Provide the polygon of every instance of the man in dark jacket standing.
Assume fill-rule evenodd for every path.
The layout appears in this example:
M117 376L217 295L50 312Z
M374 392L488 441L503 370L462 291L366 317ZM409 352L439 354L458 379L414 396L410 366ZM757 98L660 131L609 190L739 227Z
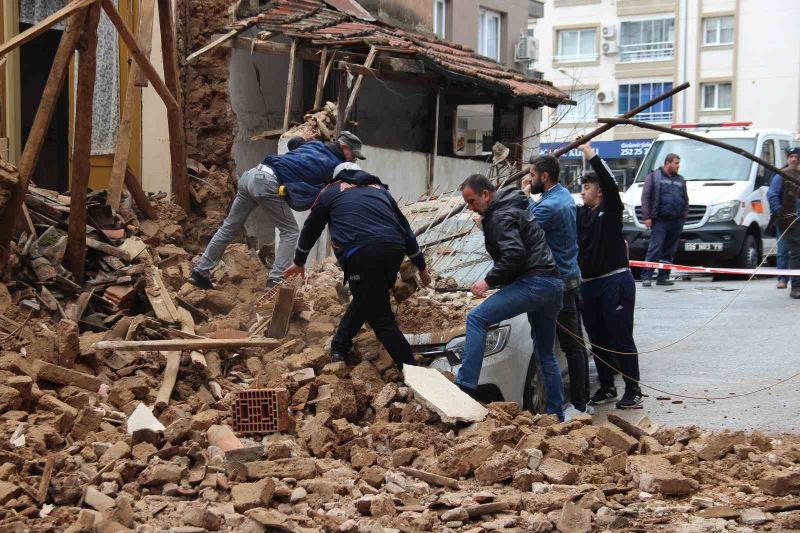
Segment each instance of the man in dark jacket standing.
M614 380L617 371L612 366L621 369L625 386L624 396L616 404L617 408L635 408L643 402L639 382L638 352L633 337L635 298L635 283L629 267L626 242L622 233L623 206L617 184L606 164L587 143L579 147L595 172L583 176L582 182L584 206L579 206L577 216L578 226L579 262L582 278L581 290L584 302L582 316L595 356L595 362L601 387L590 399L591 404L609 403L618 399Z
M772 214L775 218L778 234L781 239L779 246L784 242L789 256L788 269L800 269L800 219L800 199L797 187L784 183L784 178L777 173L772 179L767 196ZM787 165L782 170L788 174L800 180L800 146L790 149L787 155ZM800 280L796 277L791 277L791 285L790 298L800 299Z
M290 265L299 232L292 210L303 211L308 210L324 185L330 178L335 167L343 162L364 158L361 151L362 143L354 134L344 131L335 142L309 141L282 155L268 156L257 166L245 172L238 181L237 193L228 215L222 225L211 239L189 278L190 282L203 289L213 288L210 278L213 269L221 258L227 246L239 234L248 216L258 205L268 213L279 232L279 243L274 262L268 278L267 288L283 280L284 272Z
M415 364L410 346L398 326L390 304L390 290L395 283L403 258L407 255L418 269L423 287L431 283L424 257L408 222L384 184L376 177L362 170L353 163L343 163L335 169L332 182L322 190L315 202L301 232L294 258L294 265L286 271L286 276L303 275L308 254L326 226L329 225L333 250L345 273L353 298L339 325L331 344L331 360L335 362L344 360L352 347L352 340L366 321L401 370L403 364Z
M466 392L474 396L478 385L485 349L487 330L490 326L527 312L534 344L534 352L544 379L546 395L546 412L555 414L563 421L564 391L560 368L554 352L556 320L562 305L563 284L543 232L528 209L528 199L519 188L509 188L498 191L484 175L475 174L467 178L461 185L462 196L469 209L481 215L486 249L495 264L483 279L472 285L471 292L481 298L491 288L501 289L468 313L464 356L455 382Z
M688 214L689 203L687 190L684 178L678 173L680 166L680 158L677 154L671 153L665 157L664 165L646 176L641 200L644 223L651 231L650 242L645 260L655 262L673 262L684 223ZM656 285L674 285L669 279L669 270L659 270ZM645 288L651 286L653 269L645 268L642 272L642 283Z

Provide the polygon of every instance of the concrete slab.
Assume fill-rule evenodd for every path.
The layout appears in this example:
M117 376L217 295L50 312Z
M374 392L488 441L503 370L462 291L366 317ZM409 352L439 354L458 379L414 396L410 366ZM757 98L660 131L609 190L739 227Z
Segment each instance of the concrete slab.
M467 422L480 422L488 415L488 410L461 390L436 369L417 366L404 365L403 370L405 383L414 391L417 401L438 414L444 423Z

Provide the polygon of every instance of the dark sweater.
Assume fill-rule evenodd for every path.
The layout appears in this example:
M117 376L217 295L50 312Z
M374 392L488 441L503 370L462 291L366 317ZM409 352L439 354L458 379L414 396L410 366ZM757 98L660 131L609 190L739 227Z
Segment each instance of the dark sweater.
M616 182L604 161L597 155L590 160L591 166L599 178L603 199L599 206L593 209L588 206L578 206L577 211L579 254L579 263L582 279L595 278L628 266L627 250L622 231L622 223L623 205Z
M262 163L272 169L280 181L286 188L287 193L286 200L291 208L298 211L304 211L309 209L325 184L331 177L336 166L345 161L345 157L337 143L326 143L317 140L306 142L283 155L272 155L265 157Z

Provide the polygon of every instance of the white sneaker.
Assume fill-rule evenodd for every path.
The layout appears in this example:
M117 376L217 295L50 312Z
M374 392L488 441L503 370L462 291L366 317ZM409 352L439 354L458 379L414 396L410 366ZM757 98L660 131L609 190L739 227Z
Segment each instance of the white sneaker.
M564 421L568 422L576 416L583 415L594 415L594 409L590 406L587 405L585 411L581 411L576 408L571 404L566 408L564 410Z
M593 407L592 406L587 404L584 411L583 410L583 414L594 415L595 411Z

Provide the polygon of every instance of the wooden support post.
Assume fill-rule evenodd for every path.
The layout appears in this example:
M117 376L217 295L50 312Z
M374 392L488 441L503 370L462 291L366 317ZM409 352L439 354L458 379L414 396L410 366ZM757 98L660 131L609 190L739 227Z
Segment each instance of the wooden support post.
M289 326L293 308L296 289L292 287L285 286L281 286L278 291L268 331L266 336L271 338L280 339L286 336Z
M439 124L441 90L437 90L435 97L433 129L433 140L429 164L427 184L427 193L432 195L435 173L435 169L438 150Z
M200 49L186 57L186 63L191 63L198 57L212 50L225 43L230 39L249 28L251 26L247 25L230 31L220 36L215 37L207 44Z
M360 90L363 83L364 77L363 75L359 75L350 94L350 97L344 112L342 128L346 130L346 124ZM370 68L376 57L378 52L375 47L371 47L370 51L364 63L364 67Z
M190 186L187 168L186 145L179 71L177 56L177 47L174 28L174 20L171 0L158 0L159 21L162 45L164 70L166 83L176 102L176 106L172 109L168 108L168 121L172 179L172 190L175 202L182 207L187 213L191 210L190 199Z
M143 189L139 179L134 175L129 167L126 168L124 183L126 187L132 196L135 203L145 216L150 219L154 220L158 220L158 213L152 205Z
M86 17L86 8L74 12L68 21L55 56L46 85L23 152L18 163L18 181L0 215L0 273L5 269L10 253L9 245L15 229L27 190L53 116L58 98L68 71L68 68Z
M252 339L179 339L132 341L100 341L92 345L94 349L99 350L140 351L140 350L149 351L170 350L168 351L211 349L235 349L251 347L265 347L271 349L281 345L282 341L275 339L262 339L254 338Z
M133 63L129 71L124 102L117 136L109 185L108 203L115 210L119 209L123 185L126 180L126 169L128 165L132 136L133 113L136 101L141 98L141 89L138 84L139 78L145 76L137 64ZM149 59L152 37L153 18L155 10L155 0L140 0L140 18L138 32L138 42Z
M70 196L70 210L66 249L63 261L64 266L73 274L75 282L82 286L84 282L84 275L86 248L86 199L90 169L93 102L96 74L97 29L100 16L100 4L95 4L90 7L84 25L81 39L77 47L79 54L79 60L77 80L75 118Z
M323 91L326 77L327 65L326 61L327 59L327 48L323 48L320 63L314 102L313 109L318 109L321 105Z
M339 71L336 78L337 86L337 116L334 139L338 138L339 134L344 129L344 115L345 103L347 100L347 73L343 71Z
M0 58L24 44L35 38L74 13L96 2L98 0L78 0L73 2L68 2L66 6L47 17L35 25L25 31L14 36L0 46Z
M298 42L296 38L292 39L289 60L288 74L283 123L283 128L284 132L288 130L290 116L295 74L294 73Z

